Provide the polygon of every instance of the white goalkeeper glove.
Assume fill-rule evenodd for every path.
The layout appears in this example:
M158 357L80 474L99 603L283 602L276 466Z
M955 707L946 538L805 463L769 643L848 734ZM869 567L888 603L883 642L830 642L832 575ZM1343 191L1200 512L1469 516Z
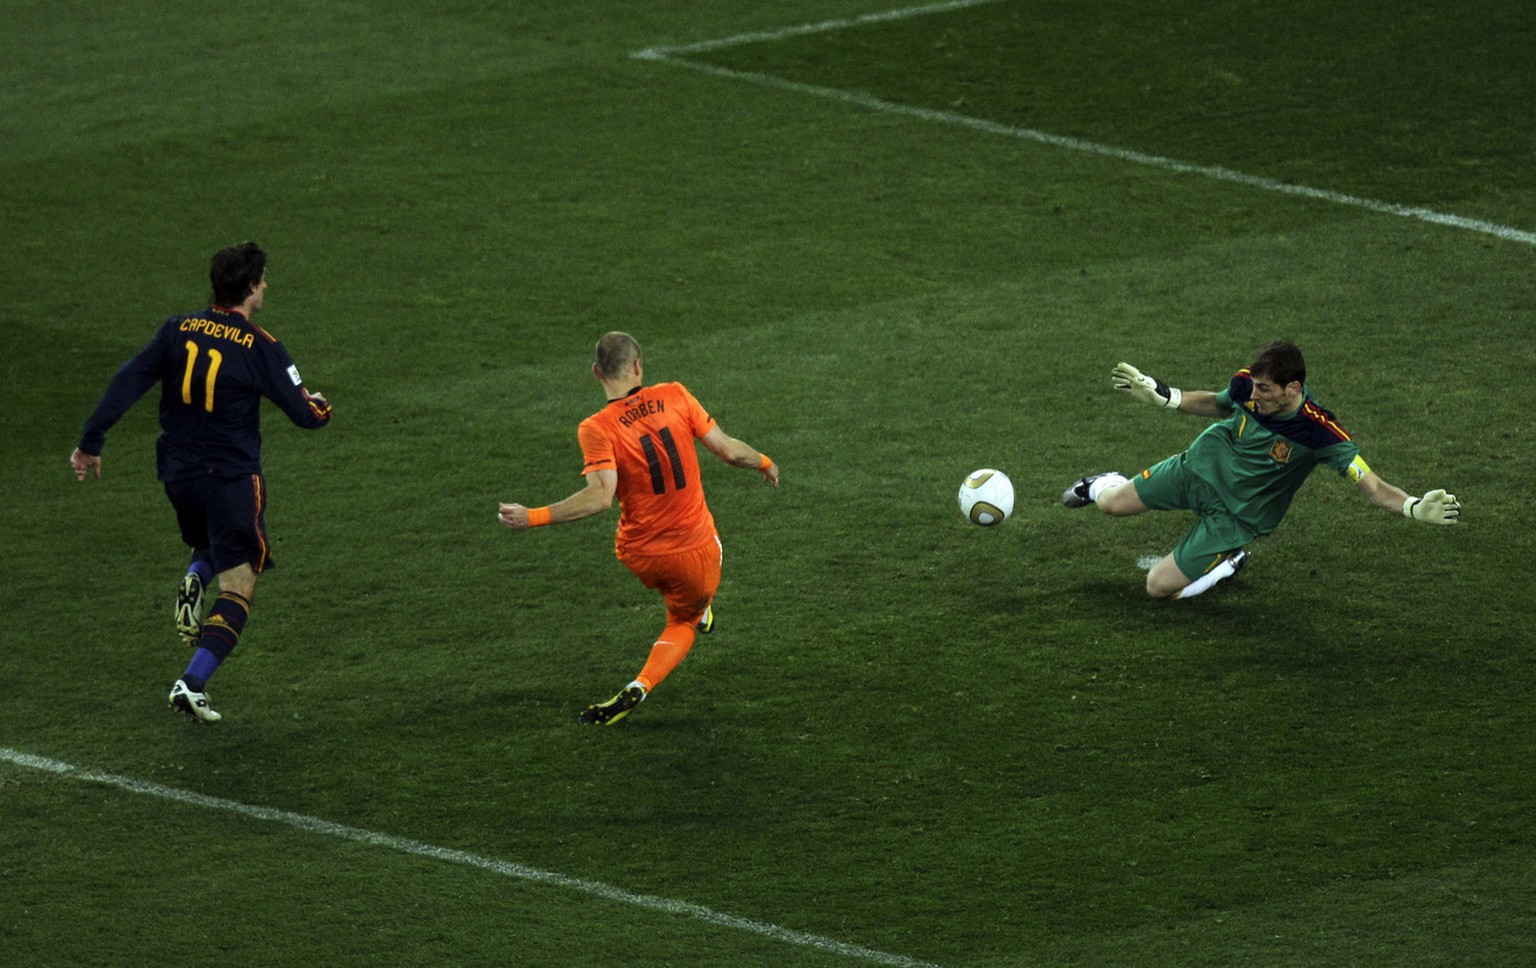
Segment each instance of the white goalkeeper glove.
M1458 522L1461 506L1455 495L1449 494L1443 489L1434 489L1419 497L1409 497L1403 504L1403 515L1417 521L1439 525L1453 525Z
M1129 392L1136 400L1161 407L1178 409L1181 401L1181 393L1179 389L1170 387L1160 380L1143 374L1129 363L1121 362L1112 369L1112 383L1115 388Z

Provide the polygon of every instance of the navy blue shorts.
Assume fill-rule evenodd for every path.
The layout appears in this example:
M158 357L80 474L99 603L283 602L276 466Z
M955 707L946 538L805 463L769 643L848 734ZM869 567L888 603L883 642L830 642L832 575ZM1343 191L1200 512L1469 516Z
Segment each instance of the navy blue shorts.
M266 484L262 474L233 478L203 476L165 483L165 490L175 510L184 542L193 549L209 549L216 574L247 563L258 573L275 566L265 532L263 516L266 502Z

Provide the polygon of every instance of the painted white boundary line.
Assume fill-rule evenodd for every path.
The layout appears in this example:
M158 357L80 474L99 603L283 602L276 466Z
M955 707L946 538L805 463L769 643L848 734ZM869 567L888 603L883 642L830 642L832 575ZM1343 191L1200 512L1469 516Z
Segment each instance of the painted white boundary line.
M956 0L952 2L906 8L841 20L834 20L675 46L652 47L632 53L633 58L660 62L717 76L841 102L865 108L1106 157L1183 174L1191 174L1283 194L1348 206L1483 234L1527 245L1536 245L1536 233L1494 223L1274 180L1217 167L1194 164L1151 154L1025 128L1014 127L951 112L909 106L854 92L802 83L767 74L739 71L688 59L689 54L842 29L999 2L995 0Z
M997 3L1002 0L947 0L949 1L867 14L851 18L829 20L817 23L793 26L676 46L652 48L633 54L636 58L665 60L674 54L687 54L742 45L750 43L785 39L789 37L840 30L870 24L914 17Z
M112 774L88 771L64 762L0 747L0 760L83 782L103 784L136 794L147 795L191 806L225 811L319 835L362 843L439 861L471 867L515 879L572 890L607 900L751 933L787 944L900 968L940 968L934 964L764 922L723 913L696 904L653 895L640 894L606 884L390 835L379 833L290 812L246 804Z

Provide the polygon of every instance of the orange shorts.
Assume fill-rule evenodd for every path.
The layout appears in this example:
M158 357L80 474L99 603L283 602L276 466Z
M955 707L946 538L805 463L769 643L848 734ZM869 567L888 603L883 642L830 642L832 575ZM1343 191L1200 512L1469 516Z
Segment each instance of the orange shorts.
M709 606L719 586L723 553L719 539L716 535L710 542L688 551L662 555L624 556L619 559L647 587L660 591L664 598L669 624L693 624L699 620Z

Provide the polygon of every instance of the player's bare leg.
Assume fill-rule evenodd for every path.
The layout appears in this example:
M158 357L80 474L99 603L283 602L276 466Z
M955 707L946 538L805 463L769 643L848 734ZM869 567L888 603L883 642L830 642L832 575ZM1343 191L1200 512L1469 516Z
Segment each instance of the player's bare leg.
M1132 482L1123 479L1117 483L1106 480L1098 482L1102 488L1094 500L1102 512L1113 516L1132 516L1145 512L1148 508L1141 500L1136 488Z
M1176 564L1174 557L1170 554L1158 560L1148 572L1146 583L1146 591L1149 596L1156 599L1167 599L1176 596L1190 584L1190 580Z

